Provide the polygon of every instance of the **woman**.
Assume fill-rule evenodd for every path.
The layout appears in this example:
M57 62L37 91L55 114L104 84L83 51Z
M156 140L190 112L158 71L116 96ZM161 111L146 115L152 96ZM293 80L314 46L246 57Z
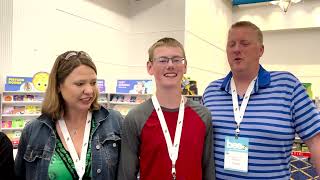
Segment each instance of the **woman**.
M98 94L98 90L96 86L97 74L96 67L89 56L84 52L68 51L59 56L56 60L49 77L49 81L42 108L42 114L40 117L26 125L22 133L15 162L15 167L16 173L19 179L58 179L98 179L111 180L116 179L118 167L120 148L120 121L122 121L122 117L120 113L115 111L103 108L97 102Z

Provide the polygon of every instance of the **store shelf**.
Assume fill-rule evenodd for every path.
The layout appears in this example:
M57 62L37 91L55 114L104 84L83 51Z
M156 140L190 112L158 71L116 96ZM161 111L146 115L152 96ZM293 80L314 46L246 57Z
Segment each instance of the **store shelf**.
M2 101L3 103L2 98L2 93L0 93L0 118L2 121L2 108L3 110L2 105Z
M42 114L2 114L2 117L34 117L39 116Z
M28 94L44 94L44 92L40 92L32 91L28 92L22 91L6 91L3 93L8 94L17 94L21 95Z
M2 101L3 105L41 105L42 101L3 101L3 103Z
M110 103L106 100L101 100L103 101L98 101L99 104L105 104Z
M124 117L130 110L130 109L142 103L151 97L151 94L138 94L120 93L110 93L109 95L108 93L108 98L109 102L108 103L109 107L113 109L119 111Z
M1 128L2 131L10 131L23 130L23 128Z
M137 105L141 103L127 102L114 102L110 101L109 103L111 104L118 105Z
M124 95L137 96L151 96L151 94L137 94L123 93L108 93L111 95Z

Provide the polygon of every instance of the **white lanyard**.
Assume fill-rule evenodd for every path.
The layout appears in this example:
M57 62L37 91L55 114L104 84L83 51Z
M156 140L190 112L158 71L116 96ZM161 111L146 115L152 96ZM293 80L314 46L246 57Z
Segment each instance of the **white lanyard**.
M75 148L68 130L66 126L65 120L63 119L58 120L59 125L63 136L75 166L75 168L80 180L82 179L85 172L86 161L86 157L88 146L89 136L91 125L92 112L88 112L87 117L86 123L83 140L81 151L81 155L80 158L79 158Z
M238 101L238 97L236 88L235 83L233 77L231 79L231 85L232 97L234 116L235 120L237 124L236 133L236 137L238 137L240 133L240 123L242 122L245 111L250 97L252 90L253 92L254 87L257 77L254 78L249 85L247 89L243 100L241 104L241 106L239 109Z
M174 143L172 143L170 135L164 116L158 101L155 95L153 95L152 98L153 105L157 113L161 126L166 142L169 155L170 158L172 162L172 173L173 179L176 179L176 171L175 167L176 161L178 157L180 141L181 137L183 123L184 117L184 99L182 95L180 104L178 117L175 134L174 139Z

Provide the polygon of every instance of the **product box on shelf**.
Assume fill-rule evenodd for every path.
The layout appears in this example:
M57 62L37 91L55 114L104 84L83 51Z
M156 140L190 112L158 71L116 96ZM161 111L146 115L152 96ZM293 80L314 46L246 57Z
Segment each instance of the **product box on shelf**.
M202 104L202 96L200 95L185 95L186 98L187 96L187 98L200 104Z
M132 107L133 107L143 102L152 96L149 94L139 94L121 93L109 93L109 100L108 104L109 108L115 109L115 110L119 111L122 115L126 115Z
M312 88L312 83L302 83L305 88L307 93L311 100L313 98L313 94L312 90L311 86Z

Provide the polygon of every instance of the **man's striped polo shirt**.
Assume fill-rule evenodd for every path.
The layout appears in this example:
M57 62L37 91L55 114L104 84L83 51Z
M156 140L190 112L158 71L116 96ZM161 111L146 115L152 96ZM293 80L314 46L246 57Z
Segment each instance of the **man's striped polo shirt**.
M211 111L214 134L214 153L217 179L229 180L234 179L290 179L290 171L289 164L291 156L292 147L296 133L302 140L306 140L320 133L320 116L314 104L309 98L303 86L295 76L288 72L268 72L260 65L258 77L248 103L243 120L240 126L240 137L249 138L249 165L248 173L243 173L224 170L224 143L226 136L235 136L236 123L234 117L231 91L230 84L232 75L231 71L225 78L211 82L206 89L203 96L203 104ZM241 105L243 98L238 96L239 106Z

